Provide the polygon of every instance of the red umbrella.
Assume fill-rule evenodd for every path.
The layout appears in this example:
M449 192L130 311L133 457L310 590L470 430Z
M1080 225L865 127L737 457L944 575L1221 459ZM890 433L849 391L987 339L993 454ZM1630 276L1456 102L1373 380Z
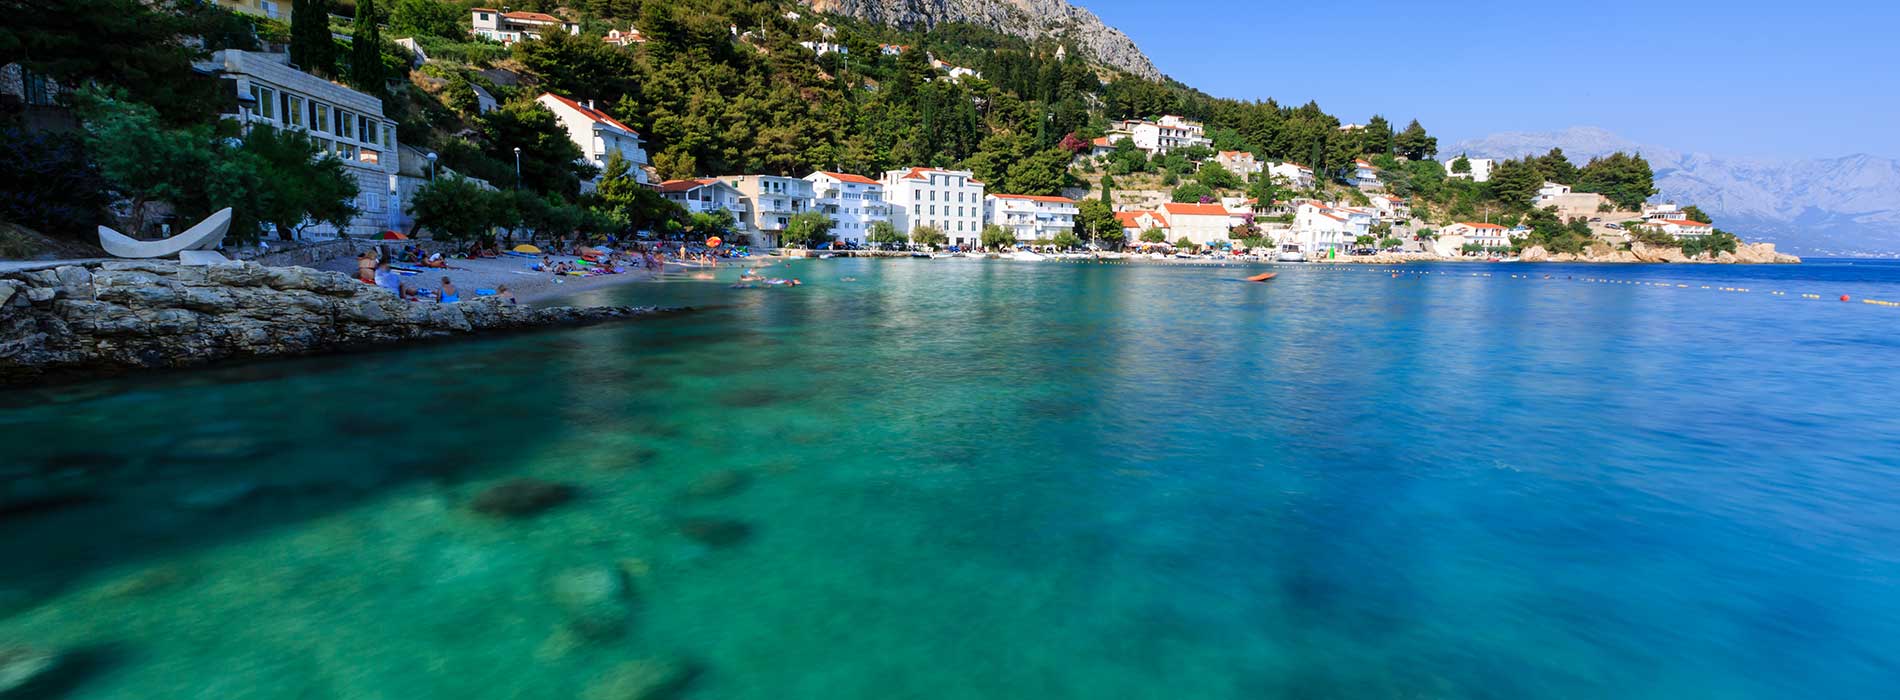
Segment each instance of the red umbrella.
M406 235L395 231L386 230L381 234L381 239L386 240L406 240L409 238Z

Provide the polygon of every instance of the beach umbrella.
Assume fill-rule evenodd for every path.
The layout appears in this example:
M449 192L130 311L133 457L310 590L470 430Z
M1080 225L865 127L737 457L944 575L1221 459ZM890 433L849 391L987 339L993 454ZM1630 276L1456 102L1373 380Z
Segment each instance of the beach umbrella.
M515 252L533 254L539 254L543 252L542 250L535 246L527 244L521 244L512 249Z
M715 248L720 246L723 242L720 237L715 236L707 239L705 243L706 246Z
M381 238L384 240L406 240L409 238L404 234L391 230L387 230L382 233Z

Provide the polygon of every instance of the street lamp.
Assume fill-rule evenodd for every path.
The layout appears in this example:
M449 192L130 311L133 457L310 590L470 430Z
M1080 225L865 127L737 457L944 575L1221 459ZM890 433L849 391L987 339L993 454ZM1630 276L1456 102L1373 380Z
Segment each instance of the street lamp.
M523 150L519 147L514 147L513 151L515 158L515 172L516 176L515 189L519 191L521 178L520 161L520 157Z
M438 158L438 154L434 152L430 152L425 156L429 162L430 170L429 179L432 183L435 178L435 172L436 162Z

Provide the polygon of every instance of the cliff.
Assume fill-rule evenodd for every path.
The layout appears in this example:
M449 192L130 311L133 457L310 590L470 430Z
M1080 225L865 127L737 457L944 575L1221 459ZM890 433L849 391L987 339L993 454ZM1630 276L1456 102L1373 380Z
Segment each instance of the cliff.
M196 268L152 261L111 261L0 274L0 387L54 379L108 375L138 369L196 366L218 361L317 354L403 342L527 328L574 325L661 313L661 309L632 307L532 308L479 298L455 304L411 303L386 290L361 284L342 274L297 267L271 267L248 263Z
M1070 42L1100 63L1149 79L1160 79L1162 74L1128 36L1104 23L1093 13L1060 0L811 0L810 5L816 11L837 14L908 29L932 27L944 23L967 23L1028 40L1048 37Z

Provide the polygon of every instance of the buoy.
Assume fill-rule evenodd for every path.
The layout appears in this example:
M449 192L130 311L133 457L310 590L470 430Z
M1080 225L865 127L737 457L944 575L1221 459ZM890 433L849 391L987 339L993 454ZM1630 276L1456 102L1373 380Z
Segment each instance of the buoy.
M1850 296L1844 294L1839 297L1841 302L1846 302L1850 301Z

